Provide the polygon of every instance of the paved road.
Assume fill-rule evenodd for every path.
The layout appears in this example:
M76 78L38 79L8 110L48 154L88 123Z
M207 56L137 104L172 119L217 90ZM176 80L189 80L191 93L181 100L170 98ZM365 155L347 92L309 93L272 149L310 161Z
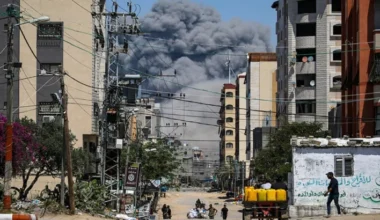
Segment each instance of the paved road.
M220 211L224 203L226 203L226 199L223 199L224 194L217 193L197 192L170 192L166 194L166 198L160 198L159 205L158 209L161 210L162 205L165 204L170 205L172 212L172 219L177 220L187 219L186 215L189 211L189 210L195 206L195 203L198 198L202 201L206 203L207 207L211 204L219 211L215 219L217 220L221 220ZM238 220L242 219L242 214L238 210L242 210L242 206L238 204L232 204L227 201L227 208L229 209L228 218L230 220ZM380 220L380 215L359 215L357 216L345 215L343 216L329 218L336 220ZM326 219L322 217L313 217L311 218L292 218L292 220L313 220ZM158 218L156 219L162 220L162 212L158 210Z

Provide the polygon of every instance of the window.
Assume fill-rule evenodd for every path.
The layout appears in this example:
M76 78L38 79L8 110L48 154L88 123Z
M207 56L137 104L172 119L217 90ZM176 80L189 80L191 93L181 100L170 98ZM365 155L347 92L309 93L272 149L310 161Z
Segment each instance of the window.
M340 36L341 34L341 24L335 24L337 25L333 25L332 35L335 36Z
M229 117L227 119L226 117L226 122L233 122L233 118Z
M296 103L296 113L304 114L309 113L316 113L316 107L315 100L297 100Z
M337 177L341 177L352 176L353 174L353 157L350 155L346 155L348 156L336 156L335 159L335 176Z
M179 126L178 123L174 123L174 126Z
M330 0L332 1L331 6L333 14L334 13L340 13L341 11L341 0Z
M226 95L226 97L233 97L233 93L231 92L227 92Z
M226 159L227 164L228 163L232 163L233 161L233 156L227 156Z
M376 107L376 118L375 133L376 135L380 135L380 107Z
M38 25L38 32L37 30L38 35L38 39L42 39L57 40L61 40L62 38L62 24L60 23L44 23Z
M342 60L341 55L341 50L339 49L335 50L334 50L332 54L332 61L341 61Z
M339 75L340 76L335 76L332 78L333 82L333 87L335 87L340 88L342 84L341 76Z
M145 119L145 127L149 129L148 132L148 134L151 134L151 129L152 125L151 116L146 116Z
M296 74L296 81L297 79L296 86L299 87L311 87L315 86L316 75L314 74Z
M41 70L40 74L43 75L55 74L59 73L59 66L62 64L58 63L42 63L40 66L40 70Z
M231 143L227 143L226 146L226 148L233 148L233 144Z
M305 57L309 59L307 60L312 60L313 62L316 61L316 49L314 48L307 48L303 49L297 49L296 51L297 53L296 62L304 62L302 61L303 57Z
M297 37L314 36L316 35L316 23L298 23L300 24L296 24L296 35Z
M299 0L298 3L298 14L312 13L316 13L316 0Z
M233 131L231 130L227 130L226 133L226 135L231 135L229 136L233 135Z
M233 106L231 105L227 105L226 108L228 110L233 110Z
M6 110L7 108L7 102L5 102L4 101L3 110Z

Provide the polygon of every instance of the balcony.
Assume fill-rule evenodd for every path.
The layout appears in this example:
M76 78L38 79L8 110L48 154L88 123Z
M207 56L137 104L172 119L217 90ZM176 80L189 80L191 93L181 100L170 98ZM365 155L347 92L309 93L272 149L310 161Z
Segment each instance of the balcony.
M315 62L297 62L296 65L296 74L314 74L316 73Z
M311 87L310 86L306 87L297 87L295 91L296 91L296 99L307 100L311 100L315 99L315 87Z
M296 23L305 23L316 22L317 20L317 14L315 13L306 13L304 14L299 14L295 16L297 16L296 21Z
M375 29L374 32L374 48L376 53L380 53L380 29Z
M316 37L314 36L306 36L304 37L296 37L296 47L297 49L304 48L315 48L316 42Z
M310 114L299 114L295 115L295 118L296 122L315 122L315 116L313 116Z

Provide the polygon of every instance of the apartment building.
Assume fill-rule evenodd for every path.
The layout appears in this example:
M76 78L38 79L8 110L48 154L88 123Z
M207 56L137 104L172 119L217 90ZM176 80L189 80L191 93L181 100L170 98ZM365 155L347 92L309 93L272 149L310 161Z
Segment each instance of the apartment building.
M245 161L247 160L246 155L246 133L244 132L246 128L247 124L246 111L247 107L246 96L246 86L245 81L246 77L246 73L242 73L237 75L236 82L236 117L235 129L236 137L236 150L235 148L236 159L239 161Z
M317 121L323 123L323 130L331 129L332 122L329 129L329 113L341 104L341 62L342 58L341 53L341 36L342 32L341 17L341 0L279 0L272 3L272 8L276 9L277 13L276 31L277 35L277 72L278 92L277 97L279 100L277 107L277 113L278 125L281 125L281 119L285 119L289 122L312 122ZM336 121L337 116L333 116L331 120Z
M219 112L220 114L220 120L218 120L218 124L222 127L221 128L219 135L221 139L220 144L220 163L231 163L235 159L236 147L236 133L235 129L236 117L236 101L235 103L236 95L236 86L232 84L228 83L223 85L221 92L221 99L220 97L221 107Z
M342 42L345 42L343 48L344 53L342 57L342 98L343 102L342 109L342 120L343 134L352 137L359 137L376 136L380 135L380 107L380 77L380 0L342 0Z
M245 113L239 116L242 118L238 121L246 120L247 124L246 129L248 135L246 135L246 149L245 147L247 166L248 166L251 159L256 156L256 152L265 146L257 146L254 150L254 142L258 140L254 140L254 132L256 128L269 127L274 127L276 124L276 94L277 90L276 71L277 66L275 53L249 53L247 58L248 66L245 79L246 93L246 106Z
M15 69L14 88L14 118L20 118L27 117L34 120L40 124L48 121L59 120L60 114L60 109L57 103L52 98L51 94L60 94L61 85L59 77L54 75L58 70L58 66L62 65L65 71L78 81L65 76L65 82L69 101L68 112L70 128L77 138L76 147L83 146L82 135L95 133L97 124L96 116L98 111L94 111L94 92L89 86L93 85L94 74L93 67L93 18L86 10L91 11L94 1L98 10L103 10L105 1L98 0L81 0L79 6L72 1L52 0L48 1L34 0L3 0L2 5L13 3L16 7L17 11L21 11L22 18L20 22L43 16L49 16L51 21L37 24L25 24L15 28L13 59L17 62L22 62L22 68ZM0 113L5 114L7 106L6 97L6 77L0 77ZM5 63L7 58L6 44L7 40L7 33L0 32L0 51L4 48L0 56L0 63ZM0 11L4 16L7 7L0 7ZM8 19L1 19L0 24L2 28ZM25 37L19 33L21 29ZM13 19L13 25L17 22Z

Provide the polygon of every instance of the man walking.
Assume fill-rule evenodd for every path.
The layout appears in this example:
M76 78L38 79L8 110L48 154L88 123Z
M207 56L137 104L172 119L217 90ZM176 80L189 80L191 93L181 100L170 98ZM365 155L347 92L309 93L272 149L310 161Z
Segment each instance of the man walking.
M223 220L227 220L228 210L226 207L226 206L225 204L221 211Z
M209 214L208 214L210 219L214 219L214 217L215 217L217 213L217 209L215 209L210 203L209 207L208 212L209 210Z
M330 183L327 190L324 195L325 196L329 195L328 196L327 203L327 216L324 217L329 218L331 215L331 202L334 200L335 205L337 209L338 215L342 214L341 213L339 203L339 193L338 182L336 178L334 178L334 176L332 172L329 172L325 175L327 175L328 179L330 179Z

